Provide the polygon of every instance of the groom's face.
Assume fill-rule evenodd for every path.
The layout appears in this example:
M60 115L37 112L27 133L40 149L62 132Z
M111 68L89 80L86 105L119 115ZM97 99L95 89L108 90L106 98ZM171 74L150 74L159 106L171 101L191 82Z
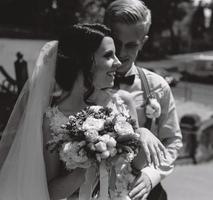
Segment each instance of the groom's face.
M145 28L143 24L142 23L132 24L127 24L118 22L113 24L112 24L111 28L113 33L116 49L116 54L118 57L122 64L120 68L118 70L119 73L124 74L130 69L132 65L135 61L137 57L139 50L141 50L147 38Z

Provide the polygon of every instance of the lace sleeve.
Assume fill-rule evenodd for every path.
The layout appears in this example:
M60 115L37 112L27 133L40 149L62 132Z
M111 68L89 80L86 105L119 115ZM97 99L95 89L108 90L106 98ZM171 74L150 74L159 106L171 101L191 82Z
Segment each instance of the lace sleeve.
M46 112L46 114L45 112L47 118L49 118L50 124L50 129L55 132L57 132L61 129L61 125L66 123L68 120L68 118L60 111L59 111L58 107L49 107Z

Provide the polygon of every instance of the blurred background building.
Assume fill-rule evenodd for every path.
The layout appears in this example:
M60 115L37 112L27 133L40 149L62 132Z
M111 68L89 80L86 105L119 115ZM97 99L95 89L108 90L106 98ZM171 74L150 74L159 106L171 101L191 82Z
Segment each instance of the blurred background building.
M152 25L150 33L150 39L146 46L145 54L139 55L146 59L157 59L169 54L180 53L212 49L213 45L213 26L212 13L213 5L212 0L157 0L143 0L152 12ZM62 28L67 25L79 22L102 22L105 9L112 0L29 0L1 0L0 5L0 36L12 37L35 38L55 38Z

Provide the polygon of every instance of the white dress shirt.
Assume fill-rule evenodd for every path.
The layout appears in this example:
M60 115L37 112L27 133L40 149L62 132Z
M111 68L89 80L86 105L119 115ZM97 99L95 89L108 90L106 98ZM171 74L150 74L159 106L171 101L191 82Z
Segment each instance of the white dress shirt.
M157 123L152 133L163 143L166 148L168 152L166 157L158 168L154 168L154 165L147 166L142 169L142 173L146 173L149 177L151 181L153 187L157 185L161 180L172 172L174 167L174 162L178 155L178 151L182 146L182 137L179 125L179 123L176 111L175 102L170 88L167 82L160 76L150 71L143 69L148 81L151 93L154 93L161 107L161 114L157 121ZM126 91L130 92L136 105L137 112L138 116L138 120L140 127L143 127L146 120L145 109L144 92L142 91L140 78L139 73L135 65L134 64L128 72L124 76L135 75L135 79L133 85L120 84L120 89L126 90Z

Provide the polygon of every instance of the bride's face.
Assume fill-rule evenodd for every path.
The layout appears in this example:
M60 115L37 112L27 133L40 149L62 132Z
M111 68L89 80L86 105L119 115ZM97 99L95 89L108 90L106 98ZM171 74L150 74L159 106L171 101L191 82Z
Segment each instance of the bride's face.
M100 89L113 87L114 83L114 79L115 73L118 67L120 67L121 64L115 54L115 48L113 39L110 37L104 37L99 47L95 53L94 56L94 64L92 72L93 72L93 84L96 89Z

